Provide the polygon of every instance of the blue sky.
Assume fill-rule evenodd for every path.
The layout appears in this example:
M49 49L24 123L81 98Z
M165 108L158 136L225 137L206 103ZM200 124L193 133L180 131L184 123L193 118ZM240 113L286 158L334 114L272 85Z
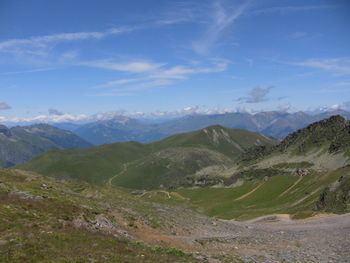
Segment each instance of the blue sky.
M145 113L156 115L173 115L196 112L209 113L242 110L252 111L271 110L286 110L291 111L315 109L321 107L348 108L350 99L350 3L346 0L286 0L235 1L231 0L163 1L147 0L111 1L63 0L57 1L35 0L28 1L10 0L0 0L0 122L12 122L30 120L70 121L109 116L114 112L138 116Z

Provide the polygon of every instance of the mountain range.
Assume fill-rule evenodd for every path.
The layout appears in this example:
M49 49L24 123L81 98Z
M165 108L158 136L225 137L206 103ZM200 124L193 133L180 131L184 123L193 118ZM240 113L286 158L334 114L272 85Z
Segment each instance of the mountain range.
M171 135L193 131L214 125L219 125L230 128L237 129L243 129L259 133L276 138L283 138L289 134L312 123L329 117L336 114L341 115L347 119L350 119L350 112L341 110L330 112L325 112L314 115L303 112L290 113L273 111L267 112L261 112L254 114L238 112L221 114L205 115L191 115L176 119L161 122L154 124L150 124L140 120L123 116L119 116L109 120L103 120L89 123L72 129L79 136L95 145L118 142L135 141L146 143L160 140ZM64 127L68 127L67 123Z
M48 150L55 149L82 148L86 148L91 146L91 144L69 131L59 129L55 127L45 124L37 124L29 126L18 126L10 128L0 124L0 167L6 167L25 162L37 155Z

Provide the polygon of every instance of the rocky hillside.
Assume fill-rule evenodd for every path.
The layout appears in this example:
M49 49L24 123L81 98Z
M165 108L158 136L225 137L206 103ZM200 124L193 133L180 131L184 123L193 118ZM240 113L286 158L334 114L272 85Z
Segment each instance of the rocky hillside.
M110 144L83 150L50 151L39 156L20 167L23 169L35 171L51 176L75 178L101 184L107 183L126 187L146 189L163 187L172 187L195 181L194 178L215 178L218 173L234 164L234 160L243 152L250 147L261 145L273 145L275 141L259 134L241 130L234 130L215 125L199 131L172 136L156 143L144 144L134 142Z
M312 124L289 135L278 144L271 147L258 147L249 149L242 157L242 165L246 165L249 163L256 163L261 166L276 165L279 163L308 162L319 168L338 168L347 164L350 156L350 122L341 116L340 115L336 115Z
M0 167L7 167L26 162L37 155L48 150L55 149L82 148L86 148L92 145L71 132L59 129L49 125L43 124L36 124L38 125L24 126L17 126L12 128L8 128L4 125L0 125Z
M322 211L338 213L350 213L350 173L348 172L340 176L338 180L329 186L322 192L318 201L316 204L317 209Z

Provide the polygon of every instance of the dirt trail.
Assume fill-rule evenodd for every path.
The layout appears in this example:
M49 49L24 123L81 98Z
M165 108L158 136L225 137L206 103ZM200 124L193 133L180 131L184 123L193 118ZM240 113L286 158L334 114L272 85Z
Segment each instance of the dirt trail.
M292 186L291 186L279 195L278 197L282 197L283 196L294 188L303 178L301 175L293 184Z
M307 195L297 201L290 205L292 207L297 205L304 201L306 199L313 195L324 188L322 185L321 187L319 187Z
M238 201L243 199L250 195L260 188L264 183L265 182L260 183L259 185L249 192L235 199L235 201Z
M128 167L131 163L127 163L123 164L123 166L122 171L110 178L109 179L107 183L108 186L112 186L112 182L115 178L124 173L127 171Z

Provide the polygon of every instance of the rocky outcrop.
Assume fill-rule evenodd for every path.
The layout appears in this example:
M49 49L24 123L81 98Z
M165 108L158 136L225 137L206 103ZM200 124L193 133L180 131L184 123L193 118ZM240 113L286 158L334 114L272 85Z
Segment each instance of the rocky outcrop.
M316 209L322 211L338 213L343 213L350 212L350 173L347 173L339 178L335 183L328 187L322 192L318 201L316 204Z
M308 169L300 168L299 168L297 169L296 170L297 175L301 176L305 176L311 173L310 172Z

